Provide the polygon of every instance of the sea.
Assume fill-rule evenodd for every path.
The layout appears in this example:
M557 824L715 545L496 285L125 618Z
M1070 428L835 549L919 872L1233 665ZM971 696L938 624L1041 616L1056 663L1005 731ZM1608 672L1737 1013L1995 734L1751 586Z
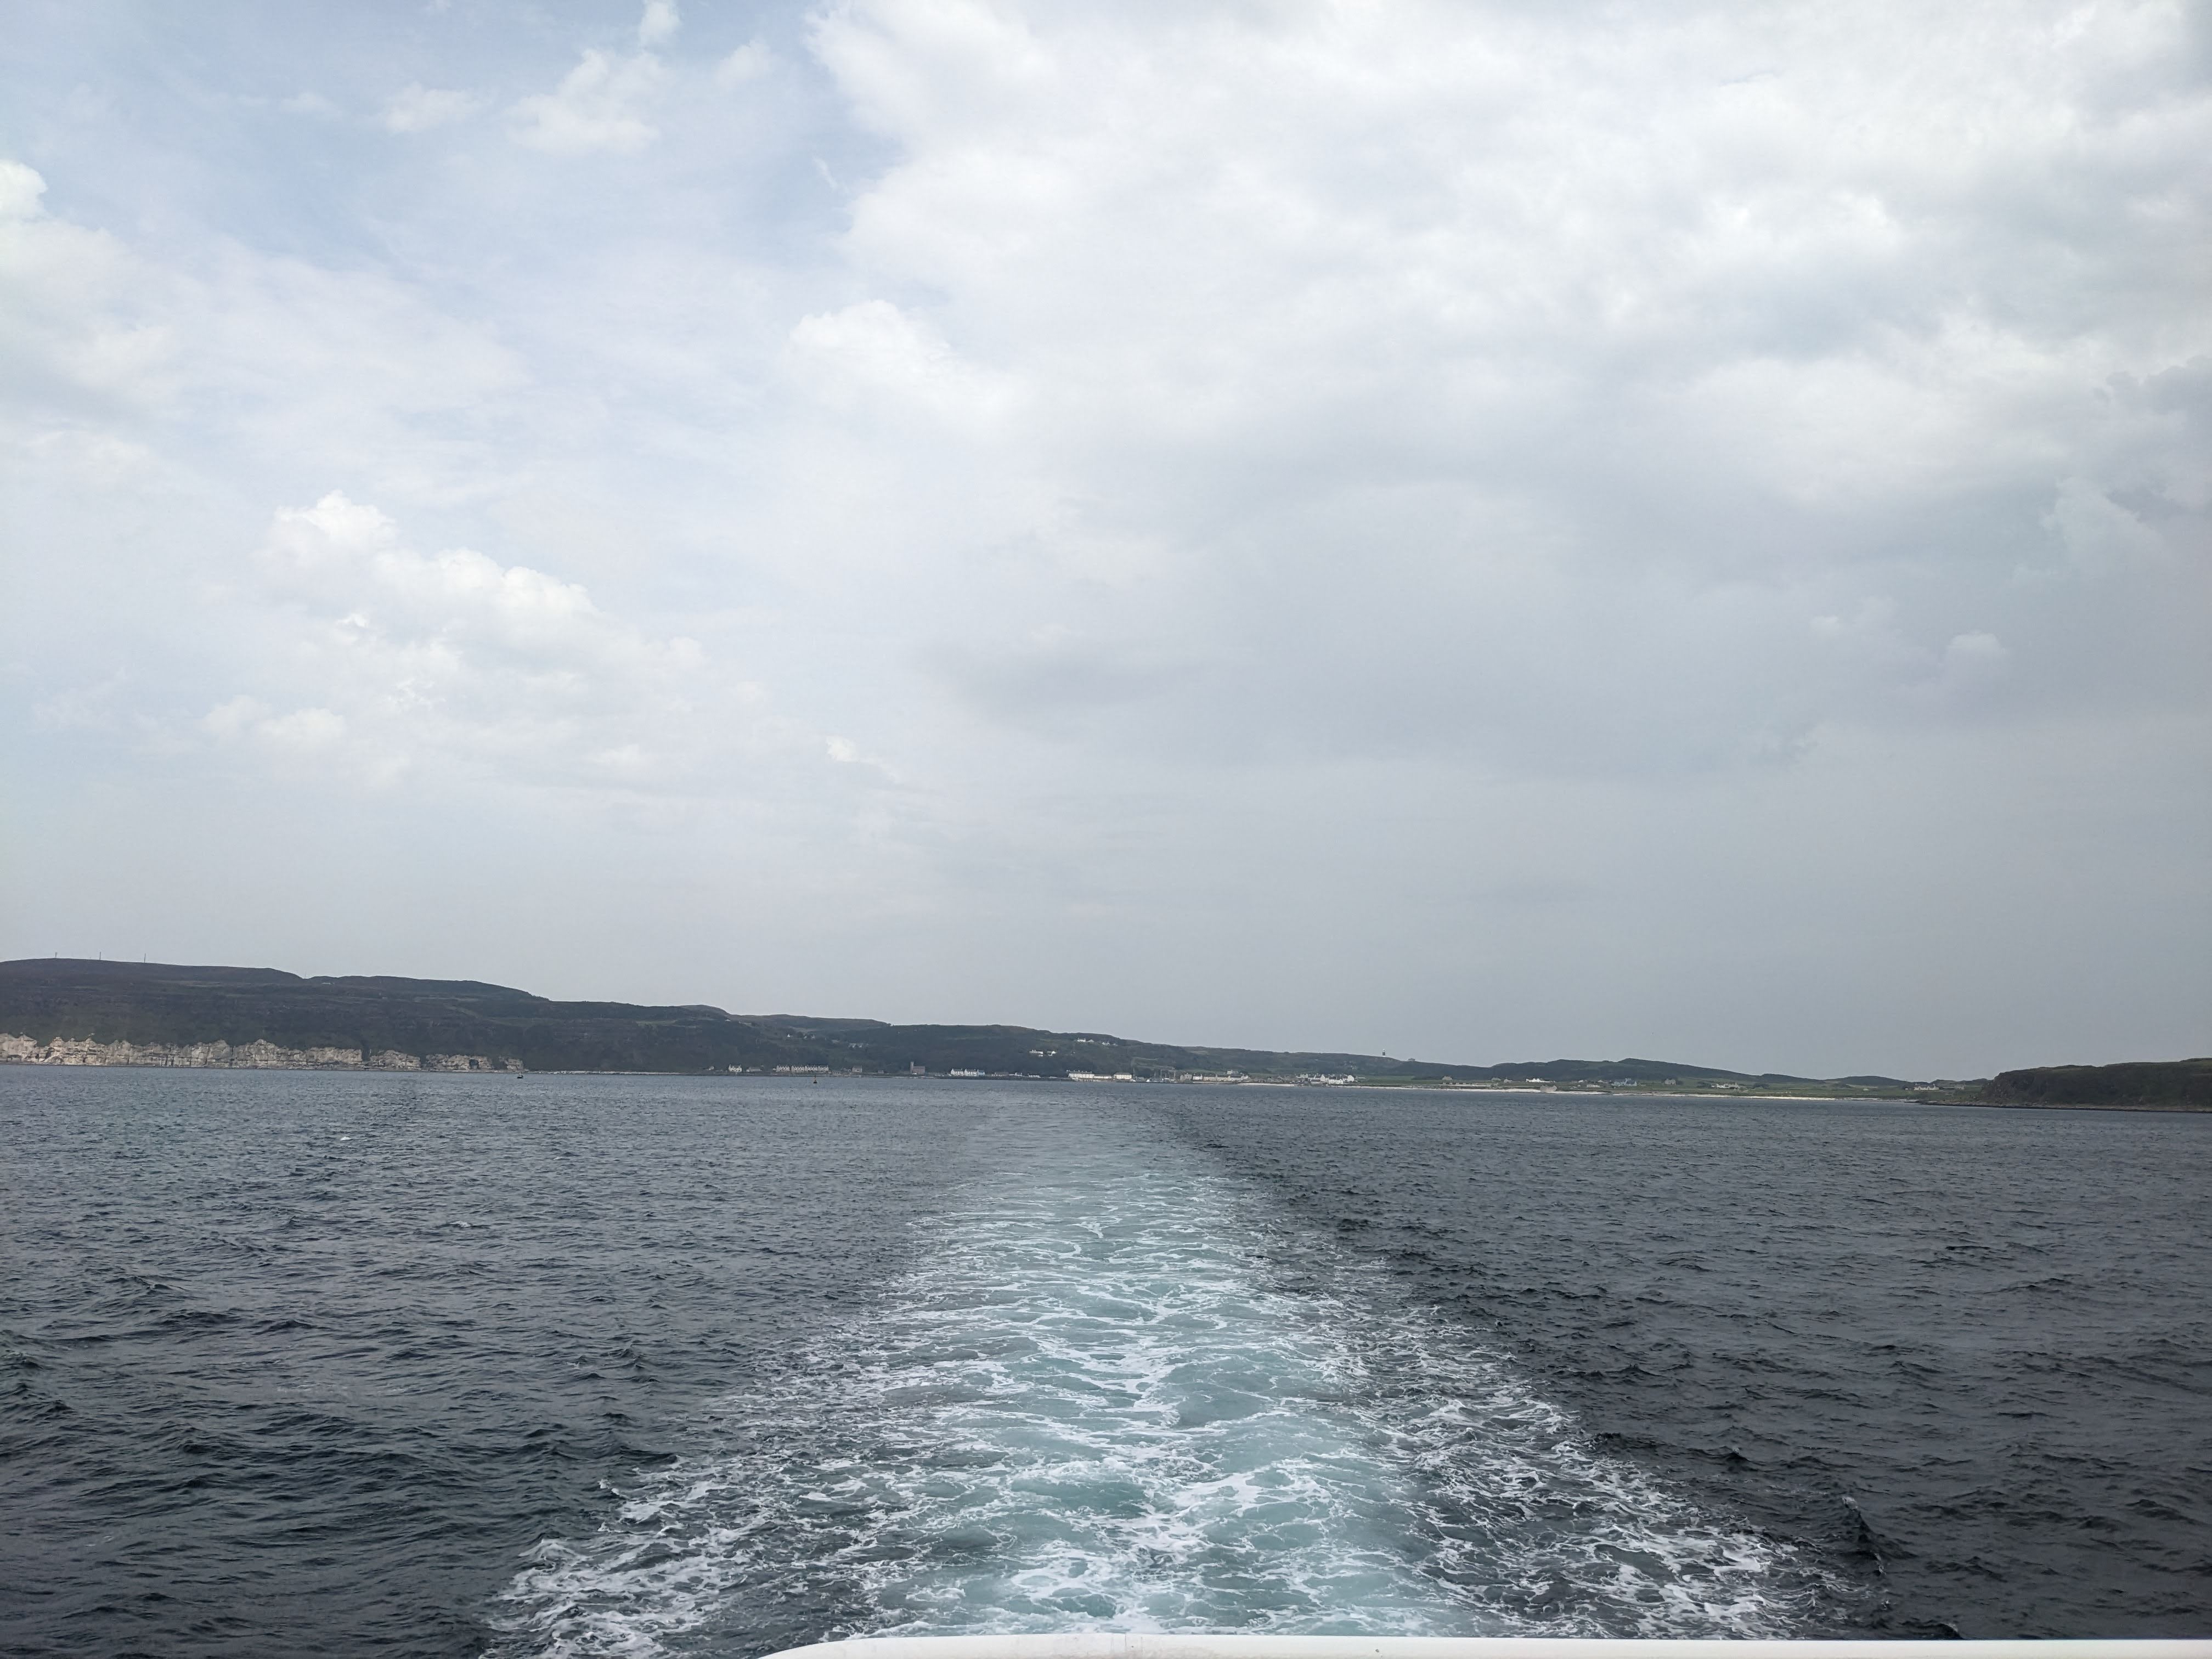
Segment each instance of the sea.
M859 1079L427 1076L0 1068L0 1650L19 1655L757 1655L844 1636L1082 1630L1657 1636L2205 1636L2212 1626L2212 1115L1534 1093Z

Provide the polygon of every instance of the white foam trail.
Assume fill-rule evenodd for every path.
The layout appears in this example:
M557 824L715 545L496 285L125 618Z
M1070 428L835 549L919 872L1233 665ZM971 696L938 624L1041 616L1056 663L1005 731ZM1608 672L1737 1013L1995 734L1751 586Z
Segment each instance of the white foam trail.
M768 1646L833 1634L1094 1629L1753 1636L1789 1633L1802 1618L1814 1581L1784 1547L1714 1526L1627 1464L1595 1454L1570 1422L1462 1332L1400 1301L1379 1270L1325 1261L1321 1285L1285 1289L1266 1253L1270 1222L1247 1196L1173 1147L1121 1146L1105 1124L1027 1124L1024 1167L972 1193L883 1306L811 1345L774 1386L725 1404L705 1429L715 1449L641 1478L599 1535L542 1544L507 1590L505 1628L520 1650L564 1655L655 1654L709 1626L739 1645Z

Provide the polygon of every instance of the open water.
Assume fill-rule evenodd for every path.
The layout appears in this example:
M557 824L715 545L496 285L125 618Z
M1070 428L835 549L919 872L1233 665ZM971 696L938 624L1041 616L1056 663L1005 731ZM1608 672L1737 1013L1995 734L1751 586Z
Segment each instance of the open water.
M51 1654L752 1655L836 1635L1107 1628L1431 1633L2202 1635L2212 1631L2212 1117L1649 1098L907 1081L356 1076L6 1068L0 1095L0 1649Z

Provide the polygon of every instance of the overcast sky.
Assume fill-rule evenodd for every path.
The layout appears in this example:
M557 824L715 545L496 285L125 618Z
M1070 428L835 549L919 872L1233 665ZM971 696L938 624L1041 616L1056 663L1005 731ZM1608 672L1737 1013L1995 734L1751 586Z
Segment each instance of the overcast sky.
M1008 3L901 0L805 6L483 0L371 7L13 0L0 54L0 405L7 865L0 950L487 979L550 994L1493 1060L1635 1054L1761 1069L1932 1076L2212 1049L2212 7L2120 0L1769 3Z

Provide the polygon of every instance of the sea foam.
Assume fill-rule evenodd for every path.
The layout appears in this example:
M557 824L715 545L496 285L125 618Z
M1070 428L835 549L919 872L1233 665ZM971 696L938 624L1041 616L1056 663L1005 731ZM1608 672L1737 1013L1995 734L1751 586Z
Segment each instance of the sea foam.
M1606 1455L1478 1335L1401 1296L1383 1270L1297 1231L1190 1149L1103 1115L1013 1130L995 1174L968 1187L931 1225L915 1266L872 1305L793 1352L780 1371L702 1415L693 1452L629 1484L595 1534L541 1542L507 1590L499 1624L513 1651L585 1655L764 1649L833 1636L1109 1629L1457 1634L1784 1636L1802 1628L1821 1590L1817 1573L1788 1545L1717 1522L1623 1460Z

